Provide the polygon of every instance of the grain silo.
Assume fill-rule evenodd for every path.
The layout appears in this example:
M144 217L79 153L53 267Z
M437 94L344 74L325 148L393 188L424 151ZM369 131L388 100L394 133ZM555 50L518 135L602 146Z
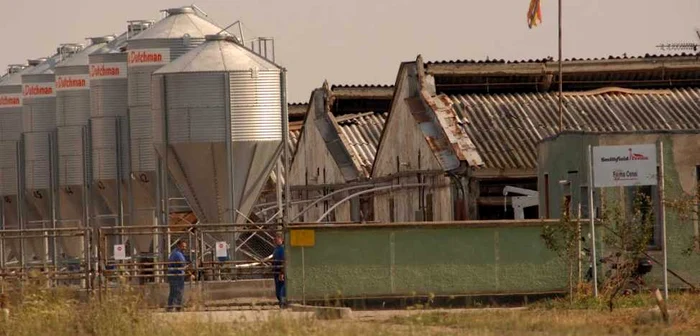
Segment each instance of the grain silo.
M94 227L107 226L119 226L128 221L128 211L127 181L129 174L128 159L129 148L127 115L128 105L127 55L126 46L129 40L148 28L154 22L140 20L138 21L129 21L127 31L106 45L89 55L90 77L90 120L91 172L94 195L107 205L105 209L92 209L91 222ZM116 239L109 243L117 243Z
M2 229L19 229L21 216L19 216L21 209L18 200L18 161L17 150L21 136L22 89L21 76L33 66L37 65L40 61L31 60L28 65L12 65L8 66L7 74L0 81L0 195L2 199L2 217ZM3 251L3 261L21 260L21 248L19 240L6 240Z
M56 214L54 205L55 197L52 191L55 182L56 142L55 136L56 120L56 87L54 70L56 65L82 49L82 45L69 44L59 46L55 55L30 69L22 75L22 139L20 169L23 173L23 180L20 180L20 186L25 192L27 209L25 223L27 229L53 227L56 223ZM46 260L47 242L40 239L28 239L29 250L26 256L28 261Z
M159 180L169 181L167 177L163 179L157 174L157 159L153 148L151 98L151 75L155 71L203 43L205 35L218 33L223 30L197 14L191 6L164 10L167 16L128 42L128 91L131 177L133 204L131 225L157 225L158 203ZM131 240L138 253L149 252L152 237L144 236L132 236Z
M201 223L245 223L245 216L249 213L280 154L282 141L283 71L280 67L239 44L234 36L207 35L205 43L155 72L153 78L154 138L158 154L167 164L168 170L178 184ZM227 240L233 249L238 238L232 234L215 238ZM266 257L269 251L246 251L257 252L255 257Z
M56 125L57 164L56 171L58 175L58 197L56 203L59 221L59 227L86 227L88 222L88 203L97 208L105 207L99 202L91 202L88 186L91 179L89 166L88 143L89 134L88 125L90 114L90 81L88 61L88 55L102 48L116 37L113 36L89 38L91 44L57 65L55 69L56 95L56 107L55 111ZM82 237L65 237L61 239L63 253L70 258L78 258L84 254Z

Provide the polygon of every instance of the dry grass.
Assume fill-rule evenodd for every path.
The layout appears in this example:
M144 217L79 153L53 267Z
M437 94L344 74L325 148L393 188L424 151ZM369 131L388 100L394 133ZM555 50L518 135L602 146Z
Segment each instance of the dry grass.
M416 327L450 327L454 333L464 335L698 335L700 328L700 298L696 295L685 294L673 296L670 301L672 324L668 327L653 310L654 305L651 297L639 296L622 299L619 303L623 308L616 309L612 312L607 311L605 304L591 300L571 303L567 300L558 300L533 306L526 310L508 311L476 311L463 313L435 312L400 318L395 318L391 322L400 325L408 325Z
M307 318L292 318L277 314L263 322L214 323L209 321L201 321L154 318L152 311L144 308L144 302L133 292L128 290L103 296L101 301L94 299L87 302L78 301L65 292L34 287L25 289L22 297L15 295L11 298L9 319L0 318L0 335L54 335L58 336L93 335L116 335L153 336L181 334L190 336L195 335L368 335L631 335L697 335L700 328L700 296L687 294L673 296L670 306L673 311L673 323L670 327L642 313L654 306L651 298L643 297L628 298L620 302L622 308L610 313L593 301L578 300L573 305L564 299L539 304L524 310L502 311L488 311L478 310L457 312L443 311L418 311L409 316L380 319L337 321L323 321Z

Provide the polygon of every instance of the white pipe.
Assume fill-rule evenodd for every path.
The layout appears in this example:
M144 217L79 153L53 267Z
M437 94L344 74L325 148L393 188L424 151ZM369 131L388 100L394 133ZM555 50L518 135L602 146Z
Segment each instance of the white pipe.
M418 184L397 185L393 185L381 187L373 188L365 190L352 194L348 196L336 203L332 206L323 214L319 218L316 222L319 223L329 214L337 207L343 203L353 198L367 193L389 189L397 189L418 187L425 186L429 186L429 183L416 183Z

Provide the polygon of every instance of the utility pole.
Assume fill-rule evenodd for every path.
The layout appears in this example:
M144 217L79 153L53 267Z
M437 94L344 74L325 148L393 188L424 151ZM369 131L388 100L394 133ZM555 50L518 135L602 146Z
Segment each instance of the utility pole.
M563 131L564 127L563 112L563 63L562 52L562 0L558 0L558 69L559 75L558 98L559 127L559 134Z

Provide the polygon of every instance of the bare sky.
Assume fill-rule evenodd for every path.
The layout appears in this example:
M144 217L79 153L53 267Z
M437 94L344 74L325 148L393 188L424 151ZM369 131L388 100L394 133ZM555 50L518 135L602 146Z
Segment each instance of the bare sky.
M400 61L414 60L419 53L427 60L482 59L486 58L513 59L539 58L557 55L557 1L543 0L543 25L531 30L526 26L526 16L529 0L432 0L426 1L392 0L201 0L194 2L222 26L240 19L245 23L248 35L271 36L276 39L277 61L289 70L289 101L307 101L312 89L321 85L325 78L332 84L393 84ZM694 30L700 26L700 0L564 0L564 57L602 57L626 53L630 56L662 52L654 47L661 42L700 42ZM82 42L85 37L123 32L129 19L158 19L160 9L191 4L174 0L73 0L51 1L0 0L0 67L51 54L59 43Z

